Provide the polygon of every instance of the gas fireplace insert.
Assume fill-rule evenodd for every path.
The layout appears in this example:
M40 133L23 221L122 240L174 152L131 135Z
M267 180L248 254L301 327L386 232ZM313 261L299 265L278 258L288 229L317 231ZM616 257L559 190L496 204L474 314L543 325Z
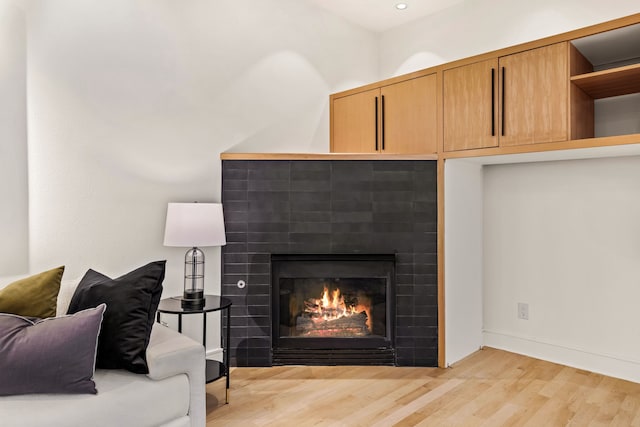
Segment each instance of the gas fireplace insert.
M271 255L272 279L273 364L394 364L393 340L395 255L352 255L324 255Z

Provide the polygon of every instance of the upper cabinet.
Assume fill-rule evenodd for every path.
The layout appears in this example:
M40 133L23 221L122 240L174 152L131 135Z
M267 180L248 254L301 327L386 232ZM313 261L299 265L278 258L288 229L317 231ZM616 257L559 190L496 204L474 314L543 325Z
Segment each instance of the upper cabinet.
M535 41L464 59L337 94L331 95L331 152L350 153L428 154L437 153L447 158L516 153L640 143L640 13L627 17Z
M380 146L379 127L380 89L376 89L334 99L331 106L332 110L332 139L331 152L359 153L374 153L378 151Z
M568 88L569 80L567 43L563 42L499 58L500 80L500 119L499 146L506 146L537 143L565 141L569 139L568 128Z
M494 147L498 146L497 128L498 124L498 106L497 102L498 64L497 58L484 61L443 71L443 113L444 123L443 132L446 151Z
M331 152L343 153L425 154L437 152L437 82L436 73L387 85L374 89L342 96L334 95L331 100Z
M382 112L381 121L381 152L392 154L410 154L433 153L437 152L437 81L435 73L421 77L390 85L381 87Z
M444 133L444 149L448 151L562 141L569 139L568 116L568 91L569 83L568 60L568 46L566 42L550 45L443 71Z

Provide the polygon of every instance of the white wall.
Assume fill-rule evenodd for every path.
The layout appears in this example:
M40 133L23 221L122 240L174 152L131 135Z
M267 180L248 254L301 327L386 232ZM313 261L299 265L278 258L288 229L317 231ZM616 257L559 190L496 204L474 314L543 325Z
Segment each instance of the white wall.
M604 1L598 0L547 0L525 1L501 0L467 0L462 3L438 13L388 31L381 34L380 47L380 67L381 79L418 70L432 66L557 34L640 12L640 5L637 1L619 0Z
M638 338L640 285L640 157L629 157L508 165L484 166L484 314L485 344L640 382L640 342ZM529 320L517 320L517 302L529 303Z
M447 366L458 361L481 347L483 343L483 309L482 305L483 289L483 166L479 163L461 159L445 161L445 192L444 197L446 204L444 223L445 227L445 314L445 362Z
M3 1L0 5L0 237L0 275L15 275L28 271L28 208L26 90L26 26L24 13L13 1Z
M324 152L328 150L328 93L376 77L376 37L320 10L291 1L274 0L221 2L199 1L61 0L33 1L28 17L28 48L31 269L36 270L63 263L68 265L68 276L79 275L89 266L115 274L157 257L170 259L166 285L172 294L180 290L184 249L162 248L166 203L170 201L220 200L220 151ZM207 281L216 282L218 276L211 262ZM217 251L210 250L210 262L217 258Z
M168 259L164 296L181 294L184 249L162 247L166 204L171 201L220 201L220 153L227 151L268 152L328 152L328 94L377 79L377 37L317 8L292 0L185 1L153 0L32 0L27 15L30 238L30 268L33 272L61 264L67 265L66 278L81 276L89 267L116 276L154 259ZM219 292L219 249L207 248L206 291Z

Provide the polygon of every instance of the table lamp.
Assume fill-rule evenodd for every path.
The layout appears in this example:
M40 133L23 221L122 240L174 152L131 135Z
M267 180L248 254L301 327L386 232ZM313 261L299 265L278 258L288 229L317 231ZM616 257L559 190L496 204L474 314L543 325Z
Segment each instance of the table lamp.
M222 203L195 203L169 203L167 209L164 243L164 246L179 247L189 247L185 255L184 280L184 291L182 301L182 308L202 308L204 304L204 274L205 260L204 253L198 247L224 246L226 241Z

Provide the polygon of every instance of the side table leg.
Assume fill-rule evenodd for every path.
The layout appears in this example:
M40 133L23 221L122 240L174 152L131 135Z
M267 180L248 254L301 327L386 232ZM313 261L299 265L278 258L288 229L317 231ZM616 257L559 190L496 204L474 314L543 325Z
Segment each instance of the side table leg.
M207 314L205 311L203 314L203 338L202 342L204 347L205 347L205 354L206 352L206 339L207 321Z

